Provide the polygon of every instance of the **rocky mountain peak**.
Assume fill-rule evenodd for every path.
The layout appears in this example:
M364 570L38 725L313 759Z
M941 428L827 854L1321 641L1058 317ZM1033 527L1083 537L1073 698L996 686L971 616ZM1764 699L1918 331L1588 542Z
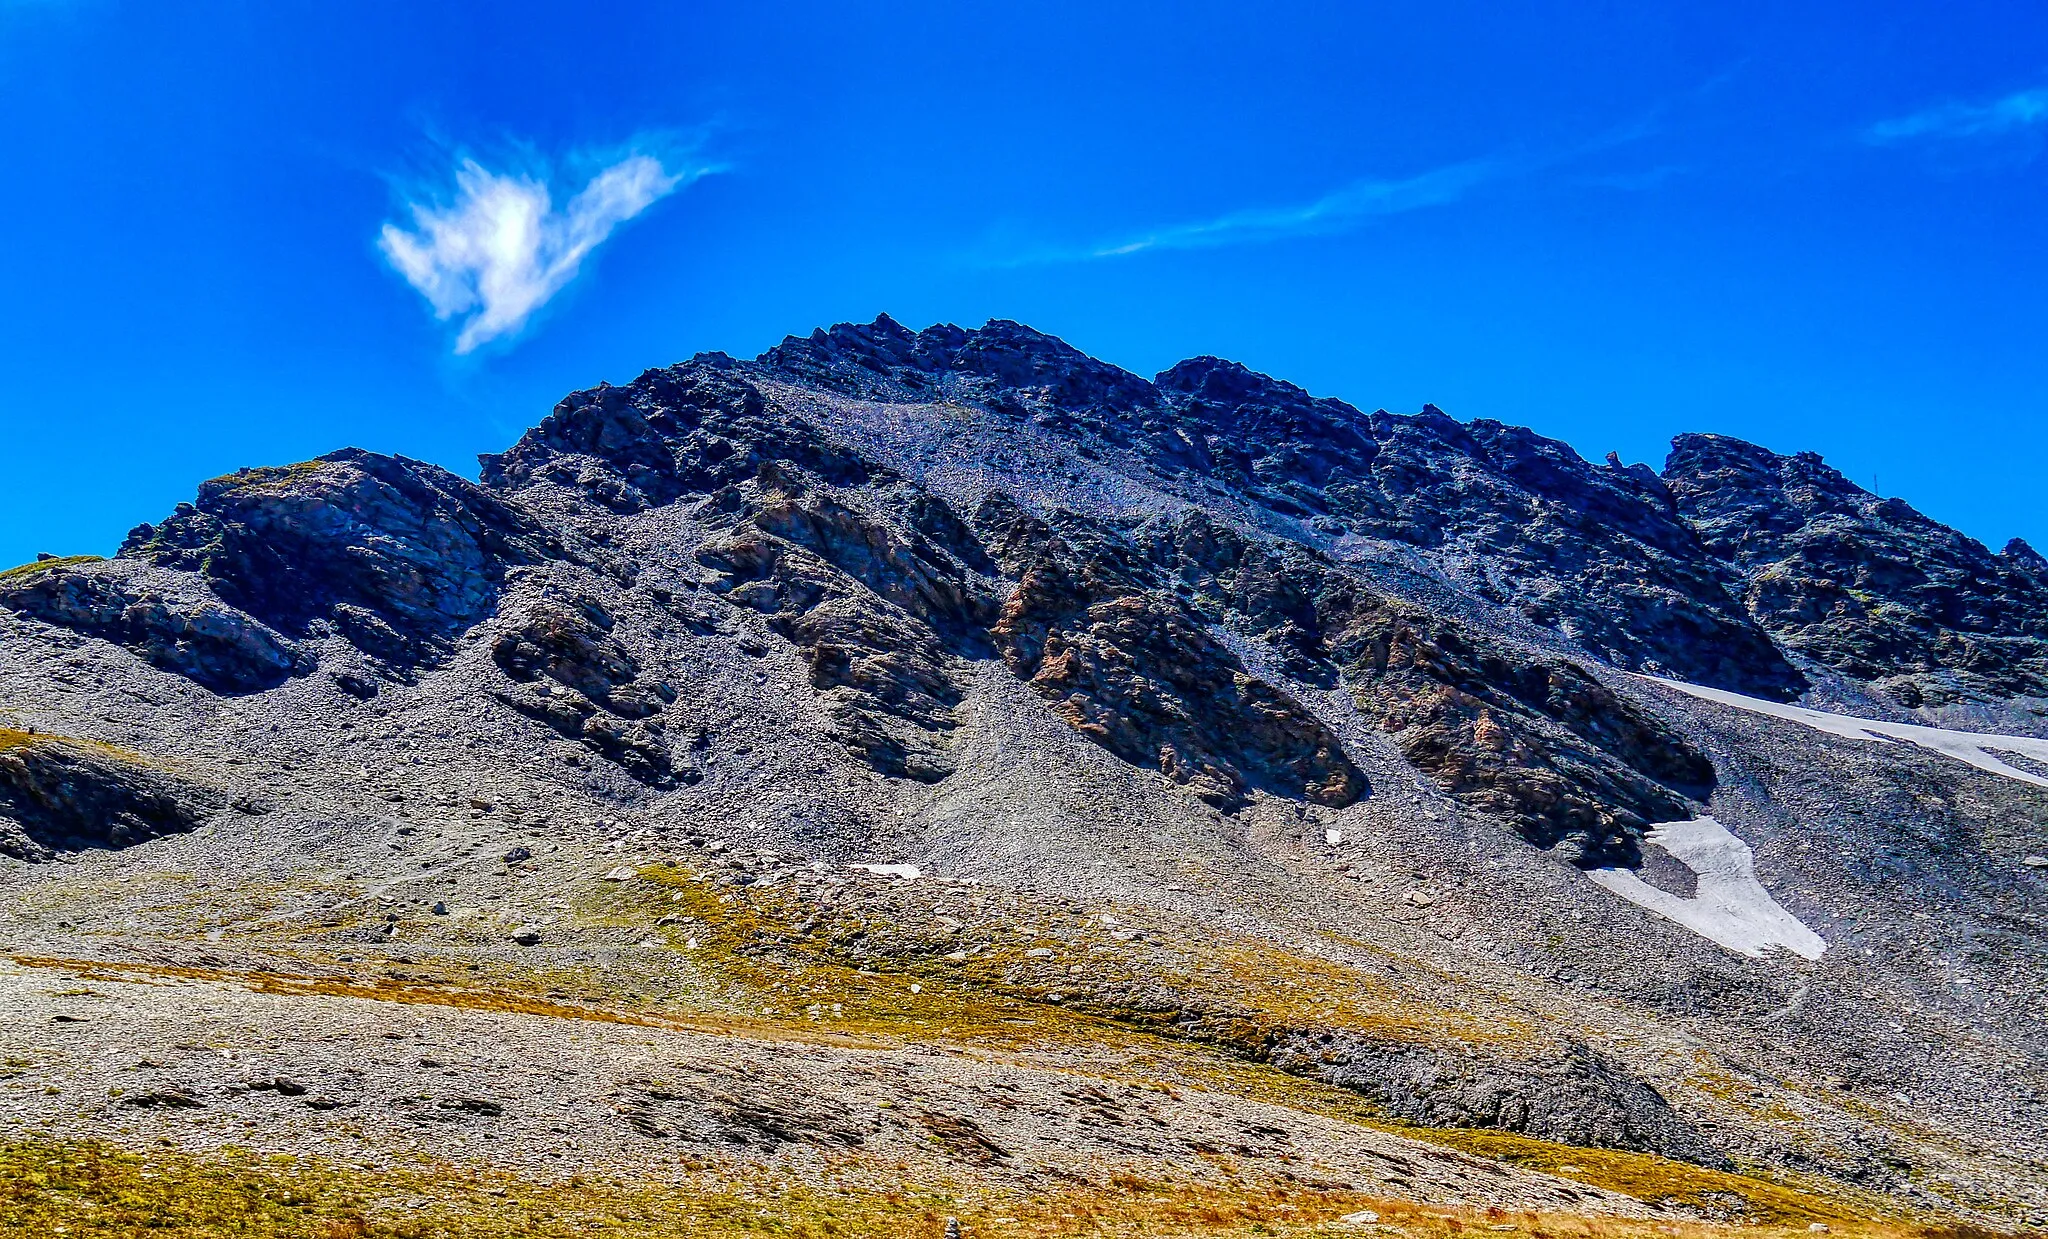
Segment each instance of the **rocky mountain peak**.
M957 397L1014 402L1021 399L1065 409L1099 408L1127 411L1155 401L1151 385L1138 376L1087 356L1058 338L1012 321L995 319L972 331L944 323L913 333L885 314L870 324L840 324L803 338L790 337L757 358L755 365L768 375L823 384L850 394L889 399Z
M2036 573L2048 572L2048 557L2044 557L2023 539L2015 537L2009 540L2000 553L2003 557Z
M2048 695L2048 584L2022 555L1995 556L1977 540L1931 520L1902 501L1872 495L1810 451L1785 455L1727 436L1693 434L1676 438L1663 475L1684 518L1697 530L1704 549L1724 567L1749 614L1787 648L1833 670L1867 681L1908 708Z

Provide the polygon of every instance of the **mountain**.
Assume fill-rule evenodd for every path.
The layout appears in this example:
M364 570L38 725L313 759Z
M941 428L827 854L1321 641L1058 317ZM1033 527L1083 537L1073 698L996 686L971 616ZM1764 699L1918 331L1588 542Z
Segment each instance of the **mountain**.
M659 1235L679 1208L736 1234L763 1217L828 1233L1076 1233L1070 1225L1301 1228L1366 1211L1433 1233L1462 1226L1823 1224L1889 1231L2048 1224L2042 1113L2048 922L2048 563L2020 542L1997 554L1824 466L1714 435L1681 435L1662 474L1489 421L1363 411L1211 357L1143 379L1014 322L910 331L887 317L791 338L751 362L714 354L571 395L471 482L430 464L356 450L215 479L108 559L50 559L0 573L0 830L6 1005L10 1177L88 1163L106 1201L138 1170L175 1206L228 1180L304 1222L380 1233L417 1209L485 1233L577 1233L593 1218Z

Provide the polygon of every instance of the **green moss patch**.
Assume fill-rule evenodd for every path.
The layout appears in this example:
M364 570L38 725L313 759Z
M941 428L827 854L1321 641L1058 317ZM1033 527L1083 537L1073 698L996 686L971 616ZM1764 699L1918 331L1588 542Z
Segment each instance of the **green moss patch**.
M102 556L88 554L58 557L23 564L0 571L0 583L21 583L43 572L63 567L104 561Z

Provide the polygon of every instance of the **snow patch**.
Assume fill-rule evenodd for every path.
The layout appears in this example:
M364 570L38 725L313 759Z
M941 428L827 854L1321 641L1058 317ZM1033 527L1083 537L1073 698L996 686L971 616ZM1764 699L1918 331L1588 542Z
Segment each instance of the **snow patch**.
M877 876L917 880L923 876L922 870L914 864L851 864L849 868L864 870Z
M1995 753L2014 754L2048 764L2048 740L1987 733L1966 732L1912 724L1877 721L1774 702L1737 693L1656 677L1641 677L1704 700L1795 722L1843 738L1876 742L1900 741L1931 749L1984 771L2047 788L2048 779L2000 760Z
M1595 884L1731 950L1760 958L1768 947L1784 947L1810 960L1820 958L1828 944L1815 932L1780 906L1756 878L1753 850L1710 816L1693 820L1652 825L1645 841L1667 852L1698 875L1696 895L1685 899L1650 885L1632 870L1613 868L1588 870L1585 875Z

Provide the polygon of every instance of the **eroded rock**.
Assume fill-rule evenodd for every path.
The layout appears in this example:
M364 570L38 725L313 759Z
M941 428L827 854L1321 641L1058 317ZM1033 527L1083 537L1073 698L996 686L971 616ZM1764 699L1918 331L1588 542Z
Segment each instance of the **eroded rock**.
M162 836L187 832L224 807L227 798L214 789L176 775L138 755L89 742L0 730L0 853L36 863L88 848L122 848Z
M2039 555L2020 541L2000 553L1917 512L1903 501L1871 495L1811 452L1785 456L1727 436L1690 434L1675 438L1663 479L1755 620L1787 646L1849 676L1876 682L1905 708L2022 696L2048 696L2048 574Z
M116 565L52 566L0 578L0 605L36 619L125 646L159 669L180 675L216 693L237 694L266 690L311 670L314 664L307 652L246 613L213 600L173 600L127 580Z
M493 611L506 567L562 554L561 546L538 525L492 492L426 463L350 449L284 468L249 469L202 484L197 500L155 526L141 525L124 541L121 556L198 573L221 598L287 634L306 635L323 623L388 665L411 666L442 658L455 634Z

